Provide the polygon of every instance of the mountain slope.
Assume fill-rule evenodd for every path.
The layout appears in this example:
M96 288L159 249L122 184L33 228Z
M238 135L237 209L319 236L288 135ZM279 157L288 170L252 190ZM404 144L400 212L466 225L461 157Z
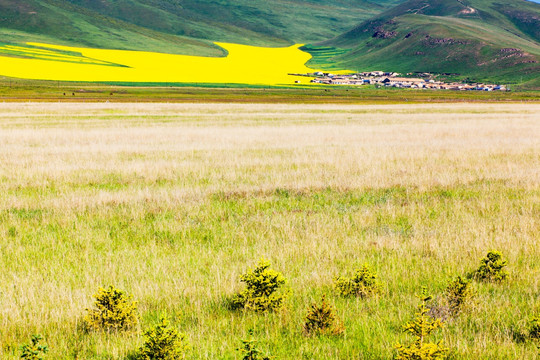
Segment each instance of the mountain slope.
M212 43L217 41L266 46L285 46L294 43L309 43L318 45L305 47L314 55L312 67L343 68L359 70L383 70L403 72L426 72L449 73L476 81L490 81L527 84L536 89L540 75L540 4L523 0L272 0L117 0L0 0L0 43L20 44L28 41L80 46L151 51L209 56L226 56L226 51Z
M540 5L522 0L419 0L409 0L363 23L340 36L321 44L351 50L332 59L341 66L356 69L384 69L402 72L426 72L453 73L479 81L487 80L505 82L523 82L533 80L540 76L540 40L538 36L540 27Z
M212 45L212 41L231 42L257 45L284 46L294 43L321 41L335 36L349 29L360 20L369 18L394 4L396 0L388 0L372 3L366 0L275 0L271 2L263 0L60 0L0 0L0 35L4 42L15 42L47 40L63 44L125 49L147 50L206 55L223 55L220 50Z
M264 35L269 40L282 39L288 42L309 41L326 39L350 28L360 18L367 18L383 10L383 6L374 4L364 0L275 0L271 1L251 0L218 1L212 0L105 0L97 2L92 0L66 0L71 3L97 12L103 15L112 17L145 27L171 34L223 41L233 41L247 32Z
M19 0L0 0L0 43L18 44L28 42L37 42L92 47L156 51L214 56L224 55L224 52L210 42L197 39L166 34L98 14L98 13L74 6L65 1Z

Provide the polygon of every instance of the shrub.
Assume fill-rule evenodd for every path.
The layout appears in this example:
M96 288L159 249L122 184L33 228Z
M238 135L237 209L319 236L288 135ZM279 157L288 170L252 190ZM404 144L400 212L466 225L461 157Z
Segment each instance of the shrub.
M474 298L475 294L474 290L471 285L470 281L459 276L453 281L449 282L449 283L445 291L445 299L448 306L449 312L451 316L457 316L470 302Z
M242 346L236 350L240 351L243 360L271 360L270 356L266 355L260 350L258 349L257 344L257 340L253 339L253 330L249 330L250 338L241 340Z
M377 280L377 274L370 269L366 264L363 267L357 270L352 278L342 277L335 278L335 288L340 295L348 297L351 296L357 296L363 298L381 293L381 286Z
M311 308L307 314L304 326L304 332L308 335L317 335L321 334L338 335L344 333L344 327L336 316L332 307L327 302L325 296L323 296L320 307L317 303L311 304Z
M271 269L268 261L262 259L255 268L240 276L240 280L246 284L246 288L241 292L233 296L231 303L233 309L243 308L262 312L270 310L276 310L282 307L287 294L281 293L277 293L279 289L286 281L282 274Z
M434 319L428 315L429 310L426 303L433 298L427 295L424 288L422 295L418 296L421 302L417 309L414 320L404 325L404 331L413 335L415 339L413 343L407 346L397 344L396 347L398 353L395 359L400 360L439 360L447 358L448 349L442 346L441 342L435 343L431 343L427 342L431 333L438 329L443 327L443 323L438 319Z
M540 316L536 317L533 317L529 322L528 331L528 337L534 340L540 340Z
M109 285L108 289L100 288L94 296L95 300L94 305L95 309L86 309L87 314L84 318L84 324L88 330L123 330L135 326L138 322L137 304L132 300L132 296L127 296L124 292Z
M169 326L169 324L166 318L161 318L160 323L148 330L144 333L145 341L143 345L139 350L137 359L142 360L172 360L183 359L190 347L185 338L184 334L180 333L175 329Z
M43 360L45 355L48 351L48 346L40 344L40 341L43 339L41 335L37 334L38 335L32 335L31 340L31 344L25 344L21 346L21 359L34 360Z
M472 277L478 280L489 281L501 281L507 278L508 274L503 268L507 265L507 261L502 258L502 254L497 251L489 251L485 257L481 259L481 263L479 267L472 275Z

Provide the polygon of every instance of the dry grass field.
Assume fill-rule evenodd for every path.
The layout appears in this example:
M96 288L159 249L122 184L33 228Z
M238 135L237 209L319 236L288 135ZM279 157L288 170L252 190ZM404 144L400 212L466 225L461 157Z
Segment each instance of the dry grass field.
M459 318L448 321L435 338L450 348L452 359L537 359L539 351L535 343L516 336L533 315L540 315L540 104L326 105L123 104L0 103L0 359L19 359L19 345L28 342L31 334L41 333L51 349L46 359L123 359L142 343L142 331L166 314L191 343L188 359L240 359L237 349L251 328L262 349L279 359L392 359L396 342L411 342L400 327L413 316L418 294L424 285L433 296L440 296L449 280L474 270L488 250L500 250L508 261L509 280L501 283L474 282L477 296L473 307ZM243 287L237 278L263 256L288 279L286 287L291 293L284 310L266 315L228 310L224 299ZM79 325L98 288L109 284L125 290L138 301L142 321L136 330L118 333L83 332ZM342 299L332 289L335 276L350 273L366 262L378 272L384 291L381 296L367 299ZM308 306L325 293L347 329L343 336L305 337L301 330Z

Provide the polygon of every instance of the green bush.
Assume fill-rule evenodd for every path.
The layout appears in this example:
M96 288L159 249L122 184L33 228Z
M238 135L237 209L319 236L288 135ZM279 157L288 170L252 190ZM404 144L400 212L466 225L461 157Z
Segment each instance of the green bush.
M87 314L84 318L84 324L88 330L122 330L130 328L134 326L138 323L138 319L137 306L136 302L132 301L132 296L127 296L124 292L109 285L108 289L100 288L94 296L95 300L93 309L86 309Z
M243 308L262 312L270 310L277 310L282 307L287 294L278 292L279 289L286 281L282 274L271 269L268 261L262 259L255 268L240 276L240 280L246 284L246 288L241 292L233 296L231 303L233 309Z
M474 279L485 281L501 281L507 279L508 273L503 269L507 266L507 261L503 259L502 254L497 251L489 251L485 257L481 259L481 263L479 267L472 275Z
M270 356L266 355L260 350L258 349L257 345L258 341L253 338L253 330L249 330L250 338L241 340L242 346L236 350L240 351L243 360L271 360Z
M533 317L529 322L528 331L528 337L534 340L540 340L540 316L536 317Z
M317 335L321 334L338 335L344 333L344 328L340 321L336 317L334 310L327 302L325 296L323 296L320 307L317 303L311 304L311 308L307 314L304 326L304 331L306 335Z
M427 341L431 334L438 329L444 327L440 319L434 319L428 315L429 310L426 303L431 300L431 296L427 296L424 288L422 295L418 296L421 302L415 315L415 319L404 326L404 331L416 337L413 343L407 346L400 344L395 345L397 351L396 360L437 360L446 359L449 349L444 347L440 342L436 343L431 343Z
M36 335L32 335L31 340L31 344L25 344L21 346L21 359L32 360L43 360L45 355L48 351L48 346L40 344L40 341L44 338L38 334Z
M367 265L365 265L356 271L353 277L349 278L345 277L337 277L335 281L335 288L340 295L348 297L351 296L355 296L364 298L370 296L378 294L382 292L381 286L377 279L377 274L370 269Z
M471 285L470 281L459 276L453 281L449 282L449 283L445 291L445 299L448 306L448 309L451 316L457 316L461 312L468 306L475 295L475 292Z
M137 357L140 360L174 360L183 359L190 347L185 338L184 334L180 333L175 329L169 326L169 324L166 318L161 318L160 323L148 330L144 333L145 341L143 345L139 350Z

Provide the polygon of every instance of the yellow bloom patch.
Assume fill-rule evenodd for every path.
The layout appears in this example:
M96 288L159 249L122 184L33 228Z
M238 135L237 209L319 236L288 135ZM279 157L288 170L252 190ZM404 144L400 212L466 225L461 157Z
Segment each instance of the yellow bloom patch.
M0 47L0 75L18 78L41 80L105 82L153 82L186 83L227 83L277 85L282 84L292 84L296 81L308 83L308 78L287 75L291 73L305 73L314 71L305 65L312 55L298 49L303 45L296 45L284 48L270 48L224 43L215 43L228 51L228 57L203 57L134 51L81 48L35 43L27 43L28 47L7 45Z

